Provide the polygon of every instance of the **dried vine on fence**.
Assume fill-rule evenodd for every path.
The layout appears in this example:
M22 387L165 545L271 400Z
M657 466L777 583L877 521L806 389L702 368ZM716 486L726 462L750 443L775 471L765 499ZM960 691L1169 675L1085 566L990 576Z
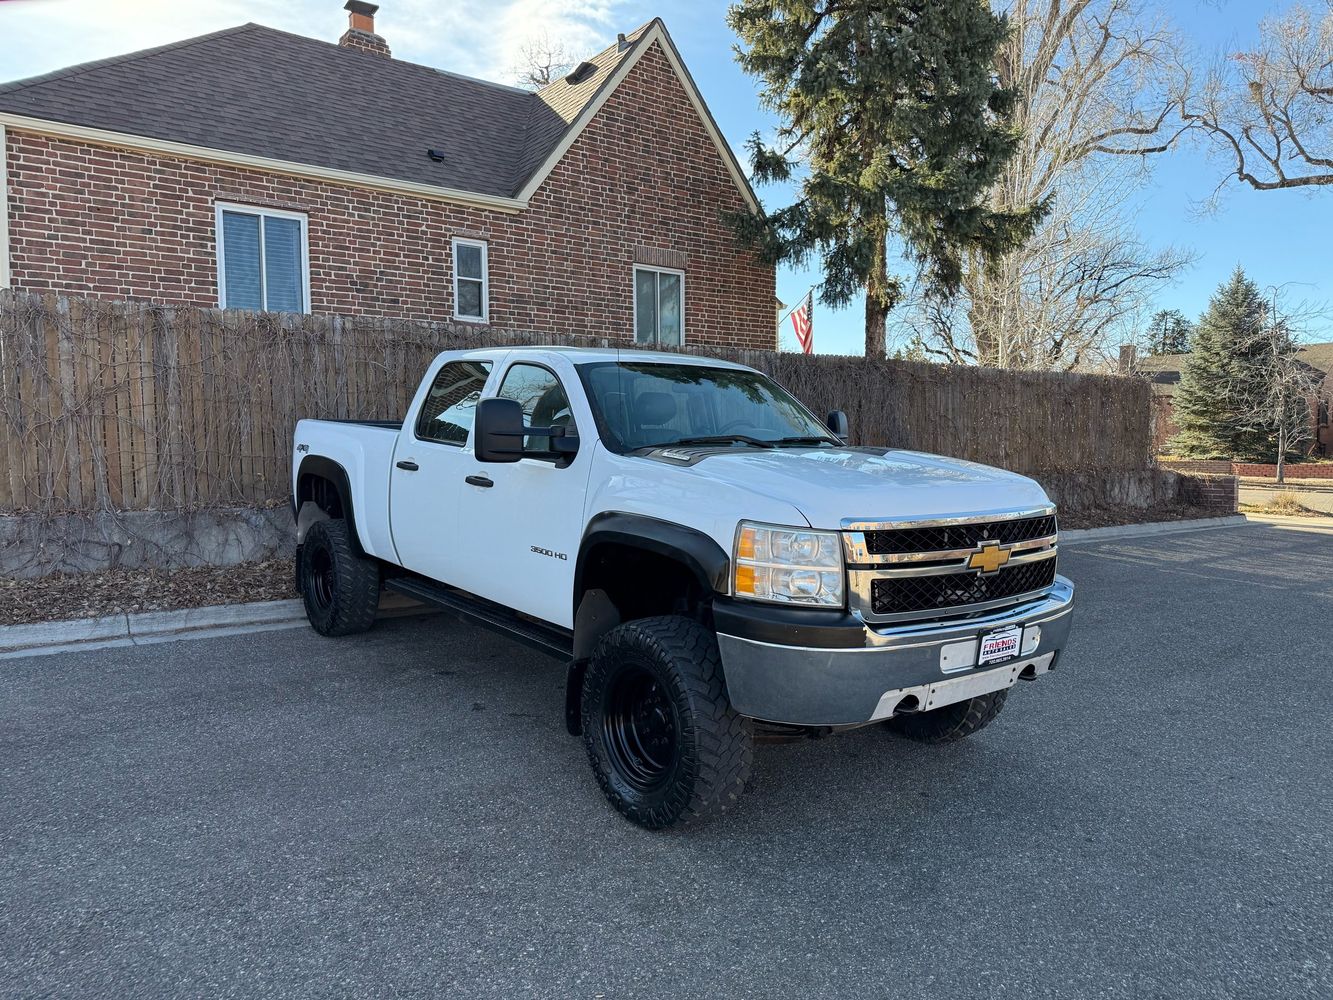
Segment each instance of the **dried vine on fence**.
M439 350L495 344L544 343L606 345L594 339L377 318L257 314L6 292L0 299L0 511L49 514L114 510L190 510L280 502L288 493L291 436L298 417L393 419L402 416L426 364ZM1137 380L1063 374L1004 371L700 347L689 352L729 357L770 373L818 412L846 408L859 442L935 451L1031 472L1086 468L1139 469L1151 465L1148 387Z

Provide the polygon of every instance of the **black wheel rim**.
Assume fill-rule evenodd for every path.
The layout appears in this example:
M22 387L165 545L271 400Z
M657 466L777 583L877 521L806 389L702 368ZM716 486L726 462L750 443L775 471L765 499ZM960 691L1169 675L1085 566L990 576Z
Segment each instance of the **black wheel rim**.
M312 601L319 610L327 610L333 604L333 566L329 551L321 546L313 550L306 574L307 591Z
M605 698L602 725L604 740L612 766L625 782L640 792L654 792L670 781L678 756L678 730L675 709L658 679L643 667L624 667L613 680Z

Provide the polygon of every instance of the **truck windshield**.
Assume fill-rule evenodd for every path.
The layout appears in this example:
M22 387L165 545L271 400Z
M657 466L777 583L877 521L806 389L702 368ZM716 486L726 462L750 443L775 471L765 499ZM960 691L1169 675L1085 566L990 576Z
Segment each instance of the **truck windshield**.
M618 362L606 362L578 366L606 445L621 453L649 447L692 444L746 447L831 447L839 443L816 417L791 395L767 377L752 371L687 364Z

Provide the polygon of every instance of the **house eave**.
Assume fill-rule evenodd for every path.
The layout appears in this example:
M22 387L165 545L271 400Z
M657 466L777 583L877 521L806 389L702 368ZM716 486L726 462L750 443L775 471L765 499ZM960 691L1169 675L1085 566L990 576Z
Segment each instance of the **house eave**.
M265 157L8 113L0 111L0 126L11 130L85 142L95 145L127 149L326 182L344 186L382 191L513 214L528 208L528 199L494 196L351 171Z

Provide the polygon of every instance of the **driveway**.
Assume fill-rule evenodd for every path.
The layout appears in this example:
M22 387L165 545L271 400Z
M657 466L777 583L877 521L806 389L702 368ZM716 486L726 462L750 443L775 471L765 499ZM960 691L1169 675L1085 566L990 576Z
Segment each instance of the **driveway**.
M601 800L577 741L563 734L561 668L517 646L441 617L384 621L364 637L324 641L305 629L0 662L0 995L7 997L814 997L1323 998L1333 991L1333 531L1249 526L1069 547L1061 565L1080 587L1074 646L1054 675L1017 688L999 722L973 740L950 748L921 748L872 729L835 739L760 749L752 792L737 815L694 831L653 835L620 820Z

